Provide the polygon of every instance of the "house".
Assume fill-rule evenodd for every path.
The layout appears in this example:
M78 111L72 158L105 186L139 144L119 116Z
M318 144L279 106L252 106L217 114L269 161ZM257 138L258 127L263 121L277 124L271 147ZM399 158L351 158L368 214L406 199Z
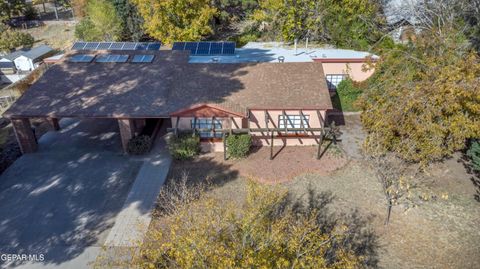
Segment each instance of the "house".
M47 57L53 53L53 49L45 45L43 45L30 49L21 49L0 57L0 81L4 83L14 83L20 80L26 76L28 72L32 71L39 66L44 58Z
M24 50L18 50L16 51L3 56L0 56L0 65L2 66L0 71L2 76L15 74L17 70L15 65L14 60L18 57L23 53L27 51L28 50L22 49ZM3 81L7 79L2 79L2 81Z
M24 71L31 71L35 69L40 64L43 59L47 57L53 53L53 49L46 45L41 45L31 49L27 51L22 51L19 56L14 59L14 62L17 70Z
M322 63L316 62L258 62L236 63L190 63L192 51L150 50L82 50L68 53L59 63L55 64L3 114L11 120L23 153L34 152L37 147L35 136L30 126L30 118L37 117L47 118L56 129L60 118L110 118L118 121L123 146L125 150L128 142L143 126L147 118L162 119L174 132L199 132L203 150L224 151L222 134L244 129L251 134L256 145L319 145L325 133L325 119L332 106L326 82L324 78Z
M355 81L361 82L369 78L374 73L374 68L366 69L368 63L374 63L380 58L376 55L366 52L351 50L331 48L327 47L323 48L312 47L298 48L293 48L281 42L249 42L244 47L237 49L235 57L217 57L218 62L280 62L279 58L283 62L318 62L322 63L323 71L328 87L331 92L335 92L337 85L348 76ZM193 56L190 62L213 62L210 60L205 60L206 56Z

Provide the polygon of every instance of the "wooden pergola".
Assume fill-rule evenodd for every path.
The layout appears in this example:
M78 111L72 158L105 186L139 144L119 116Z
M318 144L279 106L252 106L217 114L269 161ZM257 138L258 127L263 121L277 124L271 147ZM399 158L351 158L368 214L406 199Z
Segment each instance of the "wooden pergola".
M285 138L281 133L298 132L302 132L307 134L311 133L311 135L302 138L316 138L318 147L316 158L320 159L324 153L321 149L324 140L331 140L335 145L337 142L337 131L334 123L330 126L325 127L325 121L318 110L317 111L320 120L322 118L321 127L319 128L314 128L304 124L305 116L302 110L298 110L301 116L301 128L293 128L287 127L295 125L287 116L284 109L282 113L285 119L289 121L289 124L284 124L284 128L275 127L270 128L268 123L273 120L267 110L264 110L266 128L252 128L248 119L248 128L240 128L235 122L232 117L228 117L229 128L215 129L215 124L214 124L216 117L211 117L212 123L212 129L197 128L181 129L178 126L180 117L176 117L176 125L172 128L167 128L167 132L172 132L177 136L181 133L190 133L194 135L200 132L222 133L222 137L224 150L224 160L227 160L227 150L226 139L228 135L237 134L241 134L262 133L262 135L270 138L270 160L273 160L274 156L274 138L280 137ZM197 117L193 117L193 126L196 126ZM234 123L236 128L232 128L232 123ZM315 135L315 132L320 132L320 135Z

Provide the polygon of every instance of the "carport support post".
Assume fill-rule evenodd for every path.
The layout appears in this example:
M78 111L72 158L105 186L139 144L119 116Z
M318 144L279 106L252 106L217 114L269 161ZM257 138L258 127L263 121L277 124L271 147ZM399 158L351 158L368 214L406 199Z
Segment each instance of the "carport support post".
M120 133L122 145L124 152L127 153L128 143L130 139L134 137L135 131L135 127L134 120L130 119L118 119Z
M57 118L48 118L47 121L48 121L55 131L59 131L60 130L59 119Z
M35 152L38 146L36 138L33 130L31 126L29 118L16 118L10 120L13 126L17 141L23 154Z

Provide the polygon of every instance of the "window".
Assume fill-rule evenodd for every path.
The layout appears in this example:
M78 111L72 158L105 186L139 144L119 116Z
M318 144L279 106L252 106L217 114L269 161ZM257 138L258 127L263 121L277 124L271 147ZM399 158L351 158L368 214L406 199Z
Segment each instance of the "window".
M279 121L278 128L282 129L286 129L284 128L287 127L287 129L294 128L299 128L297 129L304 128L308 128L309 126L309 115L303 115L303 125L302 122L302 115L279 115ZM287 133L292 134L304 133L304 131L287 131Z
M340 82L346 78L346 75L342 74L327 74L326 77L328 88L331 91L335 91Z
M204 129L212 129L212 119L197 118L195 124L197 126L194 126L194 120L191 120L191 128ZM214 132L208 131L200 131L199 134L201 138L220 138L224 135L221 133ZM222 129L222 124L221 120L216 119L213 121L214 127L214 129Z
M101 55L97 56L96 61L96 62L103 63L113 62L120 63L124 63L128 61L129 55L108 54L107 54L103 55Z

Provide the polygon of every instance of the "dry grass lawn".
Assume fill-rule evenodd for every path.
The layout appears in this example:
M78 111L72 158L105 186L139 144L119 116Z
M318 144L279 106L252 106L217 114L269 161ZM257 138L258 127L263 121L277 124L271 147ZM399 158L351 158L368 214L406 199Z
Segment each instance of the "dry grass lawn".
M70 48L74 41L74 36L75 26L70 22L64 22L66 23L58 22L48 23L45 26L23 30L29 33L34 37L36 44L46 44L57 50L64 50Z

